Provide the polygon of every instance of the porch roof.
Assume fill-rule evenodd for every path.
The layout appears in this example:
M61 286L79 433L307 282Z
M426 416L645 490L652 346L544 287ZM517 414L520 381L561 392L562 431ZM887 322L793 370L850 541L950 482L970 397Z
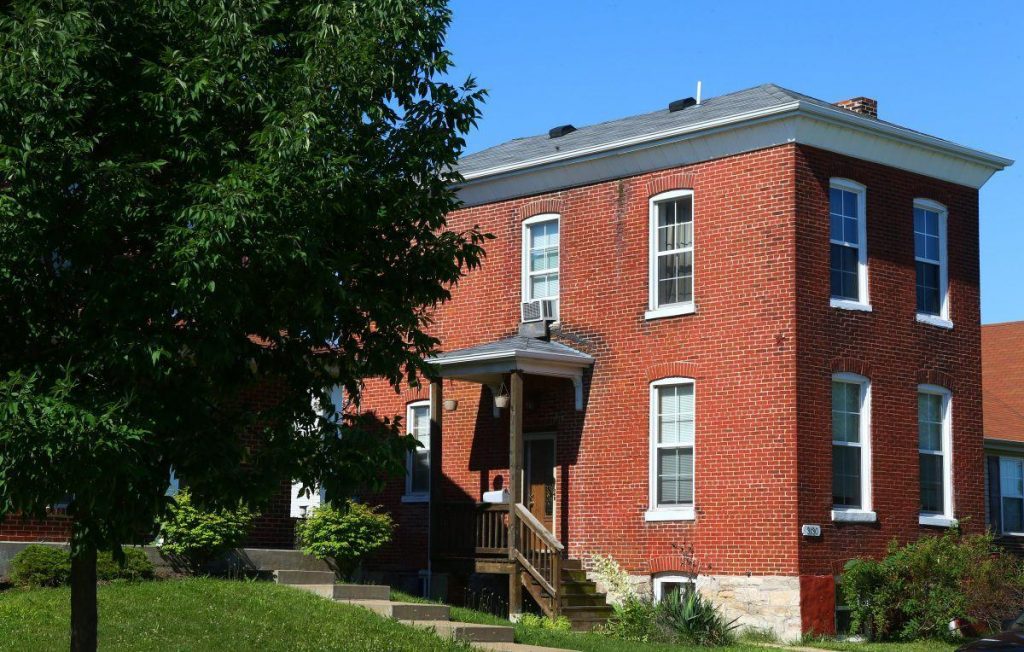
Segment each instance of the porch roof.
M584 370L594 364L592 356L560 343L520 336L514 336L508 338L439 354L425 361L434 367L439 378L449 378L485 384L495 388L502 382L505 375L514 371L530 374L560 377L572 380L576 390L577 409L582 409L582 378Z

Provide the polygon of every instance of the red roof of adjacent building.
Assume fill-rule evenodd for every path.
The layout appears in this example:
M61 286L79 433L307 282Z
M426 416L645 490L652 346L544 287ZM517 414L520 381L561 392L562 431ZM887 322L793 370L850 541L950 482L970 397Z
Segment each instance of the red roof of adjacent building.
M985 438L1024 442L1024 321L1003 323L983 325L981 330L982 350L983 411Z

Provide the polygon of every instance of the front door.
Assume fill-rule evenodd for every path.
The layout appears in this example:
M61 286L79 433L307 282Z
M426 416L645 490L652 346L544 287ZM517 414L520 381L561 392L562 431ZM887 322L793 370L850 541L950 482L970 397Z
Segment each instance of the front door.
M550 532L554 532L555 478L555 441L553 436L527 436L524 446L525 468L525 503L532 513Z

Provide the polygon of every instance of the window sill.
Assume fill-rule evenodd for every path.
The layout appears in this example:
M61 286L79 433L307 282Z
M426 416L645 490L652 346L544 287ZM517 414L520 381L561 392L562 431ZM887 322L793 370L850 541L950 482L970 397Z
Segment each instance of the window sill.
M956 526L959 523L957 519L945 516L932 514L919 514L919 525L925 526L948 527Z
M922 313L916 313L916 322L927 324L941 328L948 329L953 329L954 326L952 321L941 316Z
M675 521L691 521L695 520L695 512L693 506L687 508L671 509L649 509L644 516L644 520L648 522Z
M696 306L693 302L689 303L667 306L649 310L645 312L644 317L647 320L691 314L696 313Z
M877 522L877 516L875 512L856 509L833 509L831 512L831 518L833 522L872 523Z
M845 299L831 298L830 301L830 307L846 310L866 312L872 312L873 310L871 305L863 302Z
M409 504L422 503L429 503L429 495L425 494L406 494L401 497L401 502Z

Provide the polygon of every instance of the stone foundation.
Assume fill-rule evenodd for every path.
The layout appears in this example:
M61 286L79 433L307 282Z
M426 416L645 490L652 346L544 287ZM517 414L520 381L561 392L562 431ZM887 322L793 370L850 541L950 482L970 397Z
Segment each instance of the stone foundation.
M800 594L800 579L795 576L751 576L701 575L696 578L697 589L717 606L727 620L737 619L739 629L753 629L772 632L783 642L799 641L802 633ZM652 593L652 580L650 576L630 575L629 582L638 595L650 597ZM588 577L597 582L599 591L608 593L608 588L592 573L588 573ZM609 593L608 602L614 604L619 601L619 597Z

